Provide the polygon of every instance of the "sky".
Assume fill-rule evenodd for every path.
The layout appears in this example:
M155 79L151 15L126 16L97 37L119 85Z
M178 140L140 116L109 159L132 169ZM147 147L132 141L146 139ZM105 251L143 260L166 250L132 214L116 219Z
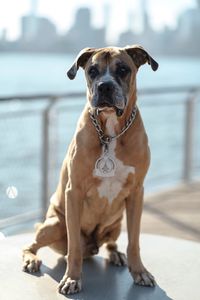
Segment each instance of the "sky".
M92 11L92 24L97 27L103 26L105 22L108 27L108 40L113 41L116 39L118 34L128 28L130 25L137 30L141 30L141 8L144 4L148 9L149 16L152 27L156 30L160 30L166 26L174 28L177 23L178 17L185 9L196 7L196 0L125 0L121 1L115 0L73 0L69 1L65 0L0 0L0 35L3 29L7 29L7 38L14 40L20 35L20 18L24 15L30 13L31 4L35 3L37 7L37 14L50 18L56 25L60 33L62 33L69 29L73 22L76 11L80 6L89 7Z

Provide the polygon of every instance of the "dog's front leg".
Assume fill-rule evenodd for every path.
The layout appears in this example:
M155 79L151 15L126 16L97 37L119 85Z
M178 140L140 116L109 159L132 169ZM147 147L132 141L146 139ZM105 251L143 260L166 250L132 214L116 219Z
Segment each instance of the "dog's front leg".
M128 264L129 269L134 279L135 284L146 286L154 286L155 282L154 277L147 270L144 266L141 259L140 254L139 238L140 232L140 224L142 212L143 204L143 187L139 186L133 191L131 195L127 198L126 203L127 222L128 236L128 246L127 250Z
M67 267L65 274L58 287L59 291L63 294L71 294L79 292L81 289L81 282L82 260L82 254L80 234L80 224L82 205L82 198L78 189L74 187L74 189L72 184L68 184L65 193L65 209L66 223L68 239Z

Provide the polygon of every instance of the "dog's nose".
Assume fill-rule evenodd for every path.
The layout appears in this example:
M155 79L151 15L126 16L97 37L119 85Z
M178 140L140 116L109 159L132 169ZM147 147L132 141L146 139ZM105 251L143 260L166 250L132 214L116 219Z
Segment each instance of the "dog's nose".
M110 81L106 82L100 82L98 85L98 90L101 95L111 95L113 93L114 87L113 83Z

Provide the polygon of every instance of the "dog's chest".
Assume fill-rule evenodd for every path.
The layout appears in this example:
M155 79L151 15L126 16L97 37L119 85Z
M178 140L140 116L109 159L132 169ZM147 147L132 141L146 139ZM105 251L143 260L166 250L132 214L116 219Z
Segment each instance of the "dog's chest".
M122 198L127 197L128 189L126 185L129 176L131 175L133 176L135 172L135 168L133 166L125 165L121 160L116 157L116 153L117 141L116 139L113 139L109 145L108 150L109 154L112 158L114 160L115 166L114 176L108 177L99 176L99 184L97 187L97 191L99 198L105 198L109 201L110 205L114 199L115 199L121 194ZM116 122L116 118L112 118L107 121L107 126L108 132L110 136L114 136L115 134L114 127ZM95 177L95 171L97 170L94 170L93 174Z
M110 203L121 194L123 198L123 192L125 197L126 195L127 197L127 189L125 186L126 183L129 175L133 175L135 172L135 168L131 166L127 166L123 164L123 162L117 159L115 159L116 168L114 177L108 177L102 178L101 177L99 186L97 188L98 195L101 199L102 198L104 197L108 199L109 203Z

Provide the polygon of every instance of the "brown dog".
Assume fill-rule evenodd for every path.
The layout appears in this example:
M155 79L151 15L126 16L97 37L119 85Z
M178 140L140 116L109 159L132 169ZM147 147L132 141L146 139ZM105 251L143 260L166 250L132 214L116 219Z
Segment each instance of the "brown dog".
M109 261L117 265L126 265L126 256L117 251L116 241L120 233L120 225L124 209L126 206L128 235L128 246L127 250L128 266L135 283L144 286L155 286L154 277L147 271L141 260L139 242L140 224L143 202L143 182L149 166L150 156L147 137L139 111L136 106L136 74L139 67L147 62L155 72L159 66L142 47L135 45L122 48L113 47L97 49L93 48L87 48L81 51L68 73L69 79L74 79L79 67L84 68L87 82L87 102L79 120L75 134L70 145L62 166L60 178L57 189L51 199L51 203L44 223L39 225L36 234L35 241L23 250L23 270L30 272L38 271L41 263L36 254L37 250L44 246L49 246L67 257L67 267L66 272L59 285L59 292L66 294L75 293L81 291L81 275L83 258L96 254L100 246L105 243L109 254Z

